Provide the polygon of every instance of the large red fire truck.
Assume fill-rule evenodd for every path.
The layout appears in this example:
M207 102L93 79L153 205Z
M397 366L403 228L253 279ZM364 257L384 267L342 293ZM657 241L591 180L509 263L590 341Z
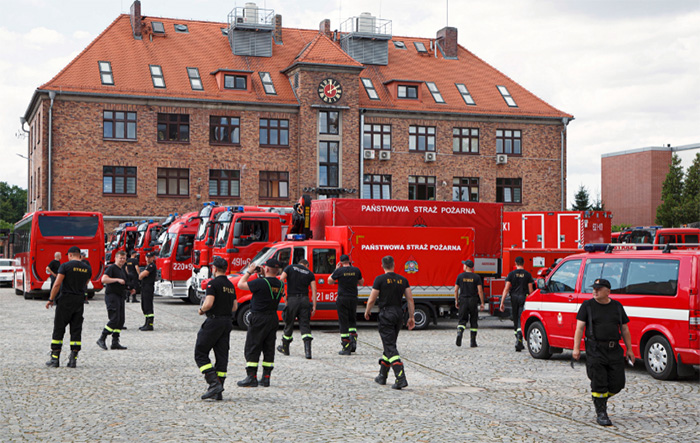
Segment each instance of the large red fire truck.
M189 296L187 282L192 272L192 250L195 236L200 222L197 212L191 212L181 216L172 223L164 234L159 254L156 260L156 264L158 271L155 286L155 295L178 298L195 303L199 302L196 293L192 300Z
M121 224L115 229L111 235L112 240L106 249L106 260L108 264L114 263L114 258L118 251L126 251L128 255L134 248L138 236L137 225L132 222L126 222Z
M139 266L146 266L146 254L150 252L158 252L160 249L160 244L158 244L158 238L162 227L161 223L150 220L145 221L138 225L137 230L137 238L134 249L139 255Z

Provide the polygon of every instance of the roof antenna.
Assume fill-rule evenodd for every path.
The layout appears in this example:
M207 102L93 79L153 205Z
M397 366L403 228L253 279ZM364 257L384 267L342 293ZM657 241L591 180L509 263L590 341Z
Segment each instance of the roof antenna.
M446 27L450 26L449 25L449 0L446 0Z

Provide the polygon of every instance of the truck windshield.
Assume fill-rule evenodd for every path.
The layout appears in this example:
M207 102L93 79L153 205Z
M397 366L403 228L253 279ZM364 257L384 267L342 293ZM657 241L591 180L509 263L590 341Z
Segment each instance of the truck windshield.
M159 256L162 257L169 257L174 246L176 242L177 237L177 233L166 233L166 236L161 248Z
M268 247L264 247L251 261L253 263L257 266L261 266L266 260L274 255L277 251L277 249L272 249ZM249 267L249 263L241 268L239 272L243 273Z
M166 240L168 236L168 233L166 229L162 229L164 230L158 235L157 243L158 245L162 245Z
M51 216L39 215L38 220L39 229L43 237L94 237L98 229L99 221L97 217L79 216Z
M200 212L199 216L201 217L200 222L196 236L196 240L200 240L204 239L207 228L207 224L210 218L210 215L212 210L212 206L205 206Z
M138 227L138 237L136 243L136 248L140 248L144 246L144 242L146 235L148 225L149 224L145 223Z
M215 247L223 247L226 245L229 233L229 229L231 224L232 213L228 212L224 213L219 217L216 229Z

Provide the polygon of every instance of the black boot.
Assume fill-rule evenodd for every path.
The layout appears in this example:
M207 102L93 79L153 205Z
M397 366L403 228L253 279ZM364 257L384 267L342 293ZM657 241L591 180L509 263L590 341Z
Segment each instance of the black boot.
M524 349L523 340L523 336L521 331L517 331L516 334L515 352L520 352Z
M458 330L458 333L456 339L456 343L455 341L456 346L461 347L463 337L464 329L460 327Z
M342 349L337 353L340 355L351 355L352 351L352 339L349 337L345 338L342 338L341 343Z
M261 386L265 387L269 387L270 385L270 379L271 373L273 369L272 367L263 367L263 371L262 375Z
M67 367L70 368L76 368L77 360L79 351L75 350L71 350L71 351L68 358Z
M120 339L118 335L113 335L112 340L111 348L109 349L116 350L125 350L128 348L120 344Z
M289 346L292 340L291 339L287 339L283 336L281 345L278 346L277 349L279 352L287 356L289 356L290 355Z
M46 367L51 367L58 368L60 365L59 359L60 355L60 350L52 350L50 359L46 362Z
M382 359L380 359L379 362L380 367L379 374L375 377L374 381L379 384L381 385L385 385L386 383L390 367L389 363L385 361Z
M305 339L304 341L305 357L306 359L310 359L312 358L311 347L311 339Z
M139 303L139 301L136 297L136 294L133 295L132 303Z
M609 418L607 414L607 397L603 398L597 397L593 397L593 400L597 417L596 418L597 423L602 426L612 426L612 423Z
M103 331L100 337L97 341L98 346L104 350L107 350L107 346L105 341L107 337L110 333L108 331L104 330Z
M358 336L357 332L351 332L350 335L351 340L350 351L352 352L356 352L357 346L357 340Z
M478 346L476 341L477 331L470 331L470 336L471 340L470 343L470 347L472 347L473 348Z
M216 397L219 394L223 391L223 387L215 371L211 370L204 373L205 380L209 384L208 389L201 397L202 400Z
M257 367L247 367L246 370L247 374L246 378L237 382L238 387L258 387L257 372Z
M154 329L153 325L154 317L150 316L152 317L146 317L145 323L141 328L140 326L139 330L144 331L153 331Z
M220 401L223 400L222 393L224 390L224 385L226 377L218 377L222 387L222 392L218 393L216 397L216 400Z
M399 390L403 388L408 386L408 385L404 370L403 364L400 360L393 363L392 365L396 378L396 382L392 385L392 389L396 389Z

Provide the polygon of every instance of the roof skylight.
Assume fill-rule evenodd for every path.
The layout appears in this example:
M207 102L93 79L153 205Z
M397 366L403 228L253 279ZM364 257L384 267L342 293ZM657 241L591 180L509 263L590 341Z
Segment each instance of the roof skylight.
M187 71L191 86L192 90L203 90L203 87L200 75L199 74L198 68L187 67Z
M188 27L187 25L179 24L174 24L174 28L176 32L181 33L188 33Z
M402 41L393 41L395 48L404 50L407 49L405 43Z
M101 80L103 85L114 85L113 73L112 72L111 63L108 61L99 61L98 63Z
M511 107L517 107L517 105L514 100L505 86L499 86L501 85L497 86L497 87L499 91L510 108Z
M154 22L151 22L153 34L165 34L165 30L164 26L162 22L157 22L153 21Z
M427 53L427 50L423 42L414 42L414 45L416 49L419 53Z
M467 105L475 105L475 102L473 98L464 84L460 83L455 83L456 86L458 90L462 96L464 100Z
M426 82L426 84L434 99L436 103L445 103L445 101L435 83L433 82Z
M157 88L164 88L166 87L162 70L160 65L149 65L150 70L154 87Z
M271 95L276 95L276 91L270 75L269 72L260 72L260 77L266 94Z
M370 99L375 100L379 100L379 97L371 79L367 78L361 78L361 80Z

